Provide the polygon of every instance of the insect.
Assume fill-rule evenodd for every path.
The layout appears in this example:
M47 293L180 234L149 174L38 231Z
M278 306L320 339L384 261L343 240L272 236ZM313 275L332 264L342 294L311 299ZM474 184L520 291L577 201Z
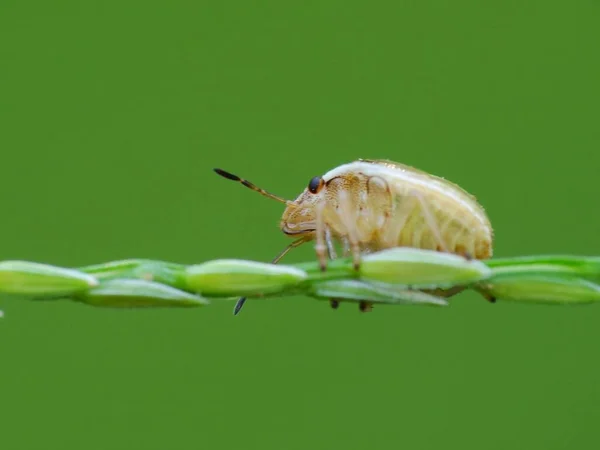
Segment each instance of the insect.
M287 200L266 191L246 180L220 169L214 169L216 173L228 179L239 182L249 188L286 205L280 224L283 234L297 238L272 261L276 263L292 249L314 240L316 254L322 270L326 270L327 260L337 258L333 241L343 244L344 255L351 255L355 270L359 268L361 254L393 247L409 247L453 253L469 258L489 259L493 252L493 231L490 221L483 208L474 197L454 183L406 165L386 160L359 160L336 167L323 175L312 178L302 193L293 201ZM372 305L362 301L358 307L364 312L371 310ZM246 300L240 298L233 313L238 314ZM331 298L331 306L336 309L340 302Z

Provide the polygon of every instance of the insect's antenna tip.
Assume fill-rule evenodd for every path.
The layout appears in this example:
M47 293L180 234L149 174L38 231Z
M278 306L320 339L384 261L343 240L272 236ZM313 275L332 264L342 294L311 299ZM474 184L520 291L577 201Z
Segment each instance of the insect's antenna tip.
M237 176L230 173L219 168L214 168L213 170L219 175L230 180L237 181L241 181L241 179Z
M244 304L246 300L246 298L240 298L237 302L234 308L233 314L234 316L238 315Z

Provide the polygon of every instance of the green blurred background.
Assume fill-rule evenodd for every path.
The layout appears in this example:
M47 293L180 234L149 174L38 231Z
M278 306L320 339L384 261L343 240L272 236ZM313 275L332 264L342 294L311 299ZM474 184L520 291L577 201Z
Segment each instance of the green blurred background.
M277 230L282 207L212 173L213 166L225 168L283 196L295 197L315 175L357 158L388 158L446 177L478 196L496 226L496 256L550 253L600 254L598 182L600 156L599 85L600 4L595 1L414 2L305 1L301 2L14 1L2 0L0 10L1 259L23 259L72 267L137 256L189 263L220 257L237 257L268 261L290 241ZM448 308L382 307L363 315L350 305L333 312L327 305L304 298L252 302L234 319L230 301L199 310L104 311L71 303L37 304L0 298L6 316L0 323L0 448L5 449L399 449L597 449L600 445L600 325L600 308L492 305L472 294L462 294ZM289 255L288 262L315 258L309 245Z

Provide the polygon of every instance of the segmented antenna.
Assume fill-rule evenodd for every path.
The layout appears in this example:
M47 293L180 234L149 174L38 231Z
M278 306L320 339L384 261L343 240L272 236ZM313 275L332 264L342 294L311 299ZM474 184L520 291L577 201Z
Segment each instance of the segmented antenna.
M292 202L283 198L273 194L263 189L258 187L254 184L247 180L241 178L235 175L218 168L215 168L214 171L219 175L227 179L238 182L250 189L259 193L264 196L285 204L288 205L292 204Z

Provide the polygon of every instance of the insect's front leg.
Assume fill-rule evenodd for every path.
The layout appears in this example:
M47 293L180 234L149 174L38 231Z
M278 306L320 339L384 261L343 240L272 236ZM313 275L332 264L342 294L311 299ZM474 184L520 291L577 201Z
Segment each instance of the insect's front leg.
M328 247L326 244L326 226L324 218L324 210L325 204L322 201L315 206L315 250L321 271L325 271L327 267L327 255Z
M332 261L337 258L331 230L322 220L322 211L317 211L317 233L316 240L317 242L315 246L322 270L325 271L326 267L327 257ZM340 300L335 298L330 298L329 301L332 309L338 309L340 304ZM361 302L360 307L361 311L371 310L365 302Z

